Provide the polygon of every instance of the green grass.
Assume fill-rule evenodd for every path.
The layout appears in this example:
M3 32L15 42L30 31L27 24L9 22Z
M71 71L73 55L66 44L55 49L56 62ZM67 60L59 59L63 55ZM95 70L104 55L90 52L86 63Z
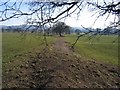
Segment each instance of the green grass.
M25 54L26 53L31 52L35 52L33 51L39 50L45 46L44 41L43 39L45 38L41 35L37 33L27 33L25 36L19 33L3 33L2 36L2 56L3 56L2 60L3 64L5 62L9 62L10 60L14 60L16 56L20 56ZM48 42L50 45L53 41L53 38L51 37L47 37Z
M114 44L113 42L117 37L118 36L110 35L104 35L99 38L98 37L100 36L93 37L93 38L89 40L88 37L88 36L81 37L77 43L75 47L75 52L84 58L91 59L93 59L101 61L107 63L109 63L117 65L118 63L118 44L117 40ZM21 56L25 54L25 53L34 52L38 50L39 51L45 46L43 38L43 36L37 33L27 33L27 35L25 37L19 33L3 33L2 36L2 62L9 62L11 60L15 60L16 56ZM65 39L69 41L70 43L70 45L76 40L77 36L78 35L66 35ZM55 38L50 36L46 38L48 39L47 40L49 45L53 43L55 40Z
M96 36L89 40L88 36L89 38L88 34L87 36L81 37L78 41L75 47L75 52L82 56L83 58L92 59L98 60L103 62L108 63L115 65L119 64L118 63L118 41L117 41L113 43L113 40L114 42L116 38L118 38L117 36L113 35L104 35L100 37L99 36L99 35ZM78 35L67 35L66 38L70 43L71 44L76 40L77 36Z

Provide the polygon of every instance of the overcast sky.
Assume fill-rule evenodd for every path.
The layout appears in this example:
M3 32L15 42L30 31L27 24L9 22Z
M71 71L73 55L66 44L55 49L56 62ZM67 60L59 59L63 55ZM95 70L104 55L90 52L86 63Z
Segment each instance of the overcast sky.
M83 11L79 17L79 19L78 20L73 17L66 19L65 23L66 21L66 25L67 24L71 26L73 26L78 27L82 25L82 26L87 27L99 28L103 28L111 24L109 23L112 22L113 22L115 17L114 15L110 15L108 19L106 20L107 15L104 16L97 19L97 21L96 18L97 18L96 14L95 16L91 16L94 14L91 12L87 11ZM96 20L96 22L94 21Z
M107 16L108 15L99 18L95 23L94 25L94 21L96 20L96 14L95 16L91 16L95 13L89 11L85 8L81 13L78 19L76 19L76 14L74 14L70 17L67 17L65 20L65 23L70 26L73 27L80 27L81 25L85 27L99 28L103 28L110 24L110 22L113 22L114 20L114 15L110 15L108 19L105 21L105 20ZM26 20L26 16L23 16L23 17L11 19L7 21L1 22L0 21L0 25L9 25L7 26L14 25L19 25L24 24ZM23 7L22 5L21 10L26 11L27 11L27 7L23 4ZM64 21L64 20L60 20L63 21ZM1 1L0 3L1 5Z

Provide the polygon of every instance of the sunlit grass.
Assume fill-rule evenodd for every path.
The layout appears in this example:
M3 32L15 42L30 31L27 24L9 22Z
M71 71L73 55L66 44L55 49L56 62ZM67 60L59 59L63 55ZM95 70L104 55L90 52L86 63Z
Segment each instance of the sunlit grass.
M92 37L89 41L89 36L87 35L88 36L81 37L78 41L75 47L75 52L82 56L84 58L93 59L105 62L106 63L108 63L117 65L118 63L118 40L115 40L119 37L116 35L101 35L103 36L96 35L98 36ZM74 43L75 39L76 41L77 35L67 35L66 38L70 43L70 44ZM116 42L113 42L114 41Z
M35 52L36 50L40 50L40 49L45 47L44 38L41 34L35 33L28 33L24 35L23 35L19 33L3 33L2 36L3 36L2 39L2 55L3 53L2 58L3 56L2 62L4 62L2 63L7 62L13 59L17 56L20 56L25 54L26 53L31 52ZM54 37L47 37L48 44L50 44L54 41L53 38Z
M80 38L75 46L75 52L84 58L93 59L105 62L105 63L118 64L118 43L117 39L113 44L113 41L117 38L119 38L115 35L105 35L101 36L96 36L89 40L89 36L85 36ZM44 47L45 47L44 38L41 34L35 33L27 33L25 36L20 34L21 33L3 33L2 36L3 36L2 39L2 63L7 62L14 59L16 56L20 56L26 54L24 53L39 51ZM70 45L74 43L77 37L77 35L65 35L65 39L70 42ZM51 45L52 45L53 42L55 42L55 38L52 36L48 36L47 39L48 44Z

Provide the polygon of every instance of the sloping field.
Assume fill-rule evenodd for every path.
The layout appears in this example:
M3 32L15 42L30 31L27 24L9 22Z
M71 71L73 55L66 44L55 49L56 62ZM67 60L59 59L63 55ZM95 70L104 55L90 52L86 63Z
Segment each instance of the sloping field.
M30 34L29 36L31 36L33 39L30 40L32 44L28 43L27 41L28 39L28 42L30 37L26 37L26 42L23 43L27 43L21 46L18 45L21 43L16 43L15 49L14 46L10 41L13 40L17 40L15 41L11 41L15 43L22 39L15 39L16 35L14 32L15 36L9 33L6 33L6 35L11 35L12 39L6 37L6 38L3 39L7 41L5 42L10 44L8 47L3 46L3 50L7 47L6 51L7 53L3 52L4 57L2 59L7 61L3 63L3 69L2 84L3 88L11 88L15 87L20 88L118 88L120 84L119 82L120 76L119 68L115 64L105 63L98 60L92 59L88 59L81 57L79 52L74 52L69 48L70 43L66 39L69 37L56 37L58 36L50 37L46 37L49 39L47 39L49 44L46 48L44 44L37 42L39 41L43 41L43 38L36 40L38 39L32 37L37 37L35 34L35 36ZM16 50L20 50L21 55L10 51L11 47ZM8 55L8 57L11 52L13 56L10 59L8 58L4 59L5 56ZM27 49L20 49L24 46L24 48L26 44ZM25 39L20 42L22 42L22 44ZM37 44L33 45L33 42ZM7 50L10 52L8 54ZM18 54L15 57L14 55ZM71 41L70 37L69 38ZM25 53L23 52L26 51Z
M84 58L98 60L106 63L118 65L118 36L116 35L106 35L98 36L100 35L95 36L90 39L91 38L87 35L88 36L81 37L78 41L75 47L75 50L74 51ZM68 35L64 38L70 42L69 45L72 45L75 41L77 37L77 35Z

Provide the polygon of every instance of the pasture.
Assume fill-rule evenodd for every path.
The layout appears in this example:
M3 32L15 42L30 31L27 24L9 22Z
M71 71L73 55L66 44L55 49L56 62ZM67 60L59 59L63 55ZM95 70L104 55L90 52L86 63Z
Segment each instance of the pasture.
M103 62L117 65L118 63L118 40L114 40L118 38L117 35L104 35L100 36L98 35L89 39L89 37L88 35L80 38L75 46L75 53L76 53L80 56L85 59L91 59L98 60ZM2 62L8 62L12 60L17 57L22 56L26 53L32 52L33 53L41 50L41 48L45 47L44 38L41 34L37 33L28 33L25 35L23 35L19 33L3 33L2 36L2 55L3 57ZM69 46L71 46L75 41L77 37L77 35L73 34L69 35L65 35L65 37L64 37L67 42L69 42ZM50 44L52 45L56 38L53 36L47 36L47 41L50 46ZM113 42L114 41L116 42Z
M92 59L101 61L107 63L117 65L118 63L118 36L116 35L101 35L103 36L99 35L95 36L90 39L90 36L86 35L87 36L80 37L80 38L77 43L75 47L75 52L79 54L77 55L79 55L86 59ZM66 37L66 40L70 42L69 46L70 45L73 44L75 41L77 37L77 35L73 35L75 34L71 35L67 35Z
M29 53L33 53L39 50L45 46L44 39L44 38L41 34L37 33L28 33L24 34L16 33L2 33L2 54L3 58L2 61L3 63L8 62L15 59L16 57L21 58L18 56L22 56L22 58L24 54ZM49 44L53 43L53 38L49 36L48 38L47 36L47 41Z

